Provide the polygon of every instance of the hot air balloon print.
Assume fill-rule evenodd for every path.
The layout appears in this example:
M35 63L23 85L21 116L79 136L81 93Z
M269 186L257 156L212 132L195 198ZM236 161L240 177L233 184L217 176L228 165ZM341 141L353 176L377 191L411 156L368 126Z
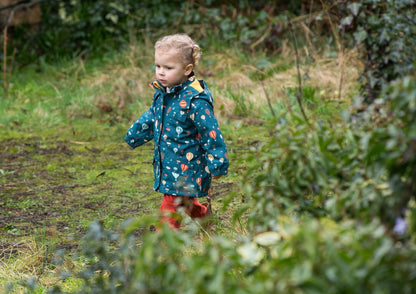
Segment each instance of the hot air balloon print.
M179 174L175 172L172 172L173 177L174 176L176 182L179 176Z
M189 168L188 165L184 164L181 164L181 168L182 172L184 172Z
M192 160L194 156L193 153L189 152L186 154L186 157L189 162L190 161Z
M178 135L179 138L179 135L183 132L183 128L179 126L176 127L176 131Z
M216 131L212 130L211 132L210 130L209 136L215 140L217 133L216 135Z
M197 178L196 181L199 186L201 186L201 178Z

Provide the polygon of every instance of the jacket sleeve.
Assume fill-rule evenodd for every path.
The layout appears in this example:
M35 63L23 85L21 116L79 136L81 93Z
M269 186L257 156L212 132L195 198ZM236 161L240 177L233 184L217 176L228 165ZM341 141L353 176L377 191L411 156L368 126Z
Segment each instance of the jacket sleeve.
M128 145L129 145L133 148L136 148L153 139L154 129L154 114L151 107L149 110L144 113L141 117L136 120L128 130L126 135L124 139Z
M214 114L212 105L204 99L199 99L197 98L192 100L192 106L190 112L190 116L193 121L195 126L198 130L201 146L204 150L209 170L212 176L226 175L228 172L229 161L225 142Z

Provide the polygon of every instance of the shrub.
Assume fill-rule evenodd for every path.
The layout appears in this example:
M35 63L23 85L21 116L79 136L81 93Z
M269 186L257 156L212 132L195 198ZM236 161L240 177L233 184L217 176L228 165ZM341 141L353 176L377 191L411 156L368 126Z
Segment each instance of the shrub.
M131 0L87 1L73 0L71 1L44 1L42 8L42 23L34 29L24 26L14 28L13 41L8 48L8 56L12 56L14 48L17 48L16 59L20 64L30 63L42 56L47 60L57 60L79 56L97 55L101 56L110 50L119 50L131 43L151 37L153 41L162 34L177 32L185 32L205 42L210 39L221 42L221 47L224 42L250 49L259 48L260 43L272 51L280 47L285 30L286 15L298 15L306 10L318 9L322 7L309 7L311 1L299 0L290 2L278 1L271 3L267 1L232 1L226 4L218 1L207 1L202 4L191 1L135 1Z
M256 293L411 293L416 285L416 281L412 273L415 268L413 263L416 257L414 248L407 248L396 246L393 240L385 235L383 227L376 222L365 225L349 222L336 223L325 220L320 221L307 218L297 222L292 219L278 222L278 229L277 233L265 232L253 237L245 248L253 255L257 254L262 257L250 263L256 267L250 272L249 279L250 289L255 289Z
M377 188L385 182L382 171L374 171L364 163L364 148L359 139L347 125L340 123L333 126L328 123L319 122L310 127L303 123L292 123L278 124L272 138L259 149L250 159L251 171L256 174L252 185L248 184L246 188L249 197L253 199L252 204L250 221L252 229L261 231L268 230L275 226L276 214L302 214L306 213L318 217L330 214L337 220L346 216L369 220L378 215L384 204L383 197L384 191ZM244 182L251 183L247 178ZM294 118L288 117L289 122Z
M366 118L366 126L373 131L367 133L368 139L368 150L366 153L366 160L372 164L376 169L383 168L387 170L389 186L393 196L386 207L385 215L389 217L390 221L402 211L407 205L411 198L416 195L416 129L414 122L416 118L416 78L412 77L407 77L402 80L396 82L387 87L384 95L387 106L384 111L377 110L376 114L379 118L376 122L370 117Z
M234 239L216 236L203 243L196 241L194 233L174 232L167 228L156 233L146 233L139 238L134 237L133 229L143 227L143 222L131 223L122 235L116 235L112 232L104 230L99 223L92 224L85 238L82 254L89 261L85 269L77 275L84 283L77 293L269 293L411 293L416 285L414 273L416 269L416 256L412 247L396 246L393 240L385 234L383 227L377 221L363 226L353 222L339 223L307 219L296 221L281 218L278 222L278 230ZM65 292L55 285L48 293L61 294ZM30 288L35 294L36 286L31 278Z
M336 220L348 217L368 222L377 217L381 219L392 228L395 220L400 215L412 196L416 194L415 185L416 176L415 165L416 131L414 126L416 98L415 90L416 86L414 78L407 78L400 82L392 85L386 92L386 105L373 106L362 116L346 123L317 122L310 126L306 125L301 119L291 115L274 126L270 140L268 140L248 158L250 169L245 180L247 194L252 200L250 210L251 215L249 219L253 230L266 231L275 226L276 214L301 214L306 212L317 217L329 215Z
M92 223L83 243L82 257L87 259L87 267L79 273L72 273L84 281L82 288L78 293L120 293L124 294L135 293L237 293L233 290L249 286L237 278L240 266L239 256L235 249L232 241L222 238L214 238L203 248L202 243L195 241L195 235L173 231L166 227L159 232L151 233L145 233L142 226L147 223L142 221L129 221L124 228L121 235L109 230L105 230L100 223ZM55 287L52 293L64 293L59 287ZM142 232L141 237L137 237L138 230Z
M414 49L416 46L416 41L414 37L416 33L416 7L414 1L409 0L389 1L367 0L344 2L338 5L339 10L343 16L340 26L342 32L350 36L354 45L361 49L362 56L365 63L361 78L363 83L362 90L366 103L371 103L378 98L384 87L397 78L402 78L415 72L415 60Z

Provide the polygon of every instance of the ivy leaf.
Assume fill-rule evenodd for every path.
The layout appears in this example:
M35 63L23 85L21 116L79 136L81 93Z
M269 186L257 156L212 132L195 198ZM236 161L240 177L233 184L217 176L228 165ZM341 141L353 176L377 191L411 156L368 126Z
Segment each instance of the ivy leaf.
M351 25L353 20L353 16L350 15L346 17L341 20L341 25L343 26L347 26Z
M354 16L357 16L358 15L360 11L359 12L361 5L361 3L351 3L349 4L348 5L348 9L351 11Z
M106 19L108 19L114 23L115 24L119 23L118 22L118 15L116 14L109 13L106 15Z
M359 27L357 31L353 35L355 40L357 44L361 44L363 41L367 39L368 35L366 31L361 27Z

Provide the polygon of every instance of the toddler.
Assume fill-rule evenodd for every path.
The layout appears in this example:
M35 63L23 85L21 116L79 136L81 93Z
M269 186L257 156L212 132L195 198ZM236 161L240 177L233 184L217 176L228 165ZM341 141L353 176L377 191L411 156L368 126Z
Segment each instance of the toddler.
M210 213L210 203L199 203L198 198L207 196L212 180L227 174L229 164L226 146L213 110L213 98L205 82L196 79L194 71L201 54L200 47L186 34L176 34L163 37L155 43L155 52L156 80L150 85L155 91L150 109L135 121L128 131L125 140L131 147L135 148L153 139L154 143L153 168L154 172L154 190L164 194L160 208L162 216L162 222L167 222L172 228L180 229L180 220L177 213L178 207L183 207L185 212L192 218L202 218Z

